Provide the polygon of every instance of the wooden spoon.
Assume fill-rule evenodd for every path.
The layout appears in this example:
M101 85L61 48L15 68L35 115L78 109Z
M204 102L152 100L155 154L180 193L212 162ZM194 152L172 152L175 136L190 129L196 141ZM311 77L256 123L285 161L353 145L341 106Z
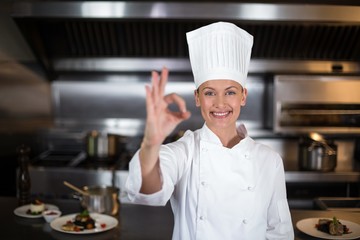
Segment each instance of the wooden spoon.
M84 195L88 196L89 194L89 193L71 184L66 181L62 182L68 187L82 194L83 195Z

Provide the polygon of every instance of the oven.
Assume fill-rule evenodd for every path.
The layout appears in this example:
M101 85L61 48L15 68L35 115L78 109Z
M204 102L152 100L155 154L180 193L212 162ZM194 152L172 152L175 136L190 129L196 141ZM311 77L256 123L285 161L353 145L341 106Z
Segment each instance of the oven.
M293 134L314 132L330 134L360 134L360 77L340 76L294 76L280 75L275 77L274 82L274 114L273 125L275 133L291 133Z

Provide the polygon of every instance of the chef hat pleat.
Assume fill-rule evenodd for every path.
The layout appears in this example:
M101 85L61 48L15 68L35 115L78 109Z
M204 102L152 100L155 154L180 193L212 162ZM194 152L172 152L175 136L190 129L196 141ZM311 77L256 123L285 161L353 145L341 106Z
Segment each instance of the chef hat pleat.
M217 22L197 29L186 34L189 50L190 61L194 77L195 84L197 88L204 82L210 80L218 80L225 79L237 81L243 86L245 86L245 81L247 77L253 43L253 36L248 33L234 24L225 22Z

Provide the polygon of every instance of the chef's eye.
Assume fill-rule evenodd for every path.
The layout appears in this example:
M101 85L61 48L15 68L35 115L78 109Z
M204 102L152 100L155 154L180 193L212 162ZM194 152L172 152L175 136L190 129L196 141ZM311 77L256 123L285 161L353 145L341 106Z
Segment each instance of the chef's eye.
M236 95L236 92L234 91L230 91L226 92L226 95Z
M207 91L203 94L206 96L214 96L215 94L215 92L211 91Z

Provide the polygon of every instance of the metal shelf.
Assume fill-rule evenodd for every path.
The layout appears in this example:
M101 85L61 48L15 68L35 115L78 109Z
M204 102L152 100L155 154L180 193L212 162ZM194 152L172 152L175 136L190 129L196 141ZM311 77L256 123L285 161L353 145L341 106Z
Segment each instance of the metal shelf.
M327 173L321 172L297 171L286 171L285 174L285 178L287 183L293 183L302 182L306 183L315 182L319 183L322 182L326 183L327 182L333 182L354 183L360 183L360 172L351 171L345 172L325 172Z

